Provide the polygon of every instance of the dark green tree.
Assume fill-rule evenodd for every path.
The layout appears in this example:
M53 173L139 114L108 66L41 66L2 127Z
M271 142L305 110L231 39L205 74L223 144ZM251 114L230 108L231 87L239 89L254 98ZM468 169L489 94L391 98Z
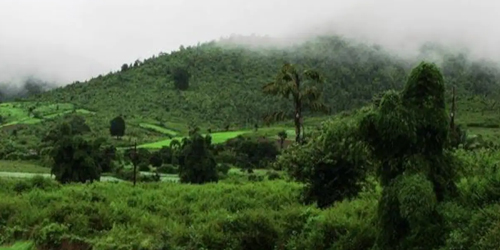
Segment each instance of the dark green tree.
M183 142L181 154L179 156L179 175L181 183L186 183L201 184L209 182L218 182L217 165L215 159L210 150L210 136L204 137L198 133L195 133L185 140Z
M186 68L182 67L178 67L174 69L173 68L172 75L174 81L174 85L176 89L181 90L183 91L188 89L189 87L189 83L190 75Z
M379 203L378 214L380 233L377 240L378 249L437 249L444 241L445 235L443 219L437 210L438 203L455 194L456 190L454 182L455 174L454 159L445 148L448 141L449 121L445 108L445 91L443 77L436 65L423 62L412 70L403 92L388 91L381 99L378 105L361 120L360 133L365 141L369 144L373 155L380 163L377 171L383 190Z
M123 116L118 116L116 117L110 121L110 132L111 136L116 136L117 140L118 139L124 136L126 127L125 120L121 117Z
M73 134L71 126L67 123L63 123L58 129L61 129L60 134L62 136L55 141L51 151L52 162L53 162L51 173L55 175L56 180L61 183L80 182L85 183L83 182L98 180L100 179L101 169L98 162L99 156L100 158L102 140L91 141L85 140L82 136Z
M308 143L303 145L297 144L292 145L283 151L274 165L274 169L279 169L286 170L293 179L306 184L303 193L303 198L306 203L316 203L318 207L323 208L331 206L334 202L349 198L353 198L361 191L363 182L370 166L366 144L362 142L358 132L357 121L348 122L335 120L327 123L322 127L319 135L312 138Z
M117 148L112 145L108 145L110 146L105 146L101 147L100 153L96 159L97 163L100 167L102 172L105 173L109 173L116 169L116 166L114 161L117 160Z
M125 65L124 63L121 67L121 71L124 72L128 70L129 69L129 65L125 63Z
M284 143L285 139L286 141L287 135L286 131L280 131L278 134L278 136L280 140L280 149L283 149Z
M278 111L268 115L265 118L265 122L268 123L275 121L281 121L291 117L293 117L296 134L296 142L300 143L302 139L301 132L303 121L303 113L307 107L312 112L320 111L328 114L329 110L327 107L322 101L320 86L323 82L323 80L318 72L311 70L306 70L301 73L291 64L285 64L278 73L273 81L264 85L263 90L264 93L269 95L280 96L286 99L290 99L291 98L294 108L293 112L287 111Z

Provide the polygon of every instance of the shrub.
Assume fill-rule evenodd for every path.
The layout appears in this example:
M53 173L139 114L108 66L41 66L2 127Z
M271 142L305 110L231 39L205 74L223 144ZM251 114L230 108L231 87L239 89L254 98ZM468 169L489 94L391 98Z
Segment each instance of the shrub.
M280 174L276 171L269 171L268 173L267 171L267 176L268 180L273 180L280 179L282 178Z

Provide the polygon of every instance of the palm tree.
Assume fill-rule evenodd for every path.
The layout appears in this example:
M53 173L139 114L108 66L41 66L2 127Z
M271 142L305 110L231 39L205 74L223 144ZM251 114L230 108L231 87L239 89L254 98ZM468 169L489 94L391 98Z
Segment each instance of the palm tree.
M292 99L294 105L294 109L293 113L289 111L278 111L268 115L263 119L268 123L285 120L287 117L293 116L296 133L296 142L301 142L301 130L303 122L302 113L306 107L313 112L322 112L327 113L330 111L322 101L321 91L319 87L323 81L319 73L313 70L304 70L301 75L298 70L291 64L283 64L283 66L276 76L273 82L268 83L262 87L264 93L276 96L280 96L286 99Z

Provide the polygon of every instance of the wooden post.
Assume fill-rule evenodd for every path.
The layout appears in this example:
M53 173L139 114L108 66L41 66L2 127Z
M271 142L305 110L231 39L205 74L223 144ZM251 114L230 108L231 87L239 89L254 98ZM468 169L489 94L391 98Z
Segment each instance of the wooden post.
M136 180L137 166L137 144L135 141L134 146L134 148L132 161L133 165L133 186L137 185L136 184Z
M453 86L452 91L452 104L450 118L450 127L451 131L455 131L455 116L456 108L455 99L456 101L455 92L455 86Z

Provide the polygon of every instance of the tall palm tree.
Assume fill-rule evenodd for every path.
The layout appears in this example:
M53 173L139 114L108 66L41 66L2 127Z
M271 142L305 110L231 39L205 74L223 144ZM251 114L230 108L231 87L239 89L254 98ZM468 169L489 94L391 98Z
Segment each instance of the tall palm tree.
M327 113L330 111L322 101L321 91L319 87L323 82L323 80L318 72L313 70L306 70L301 73L291 64L286 63L280 70L273 81L264 85L263 90L264 93L276 96L280 96L286 99L292 99L294 106L293 112L289 111L278 111L268 115L263 119L268 123L285 120L291 116L293 116L296 133L296 142L300 143L302 139L301 136L301 131L303 120L302 114L305 108L307 108L313 112L322 112Z

